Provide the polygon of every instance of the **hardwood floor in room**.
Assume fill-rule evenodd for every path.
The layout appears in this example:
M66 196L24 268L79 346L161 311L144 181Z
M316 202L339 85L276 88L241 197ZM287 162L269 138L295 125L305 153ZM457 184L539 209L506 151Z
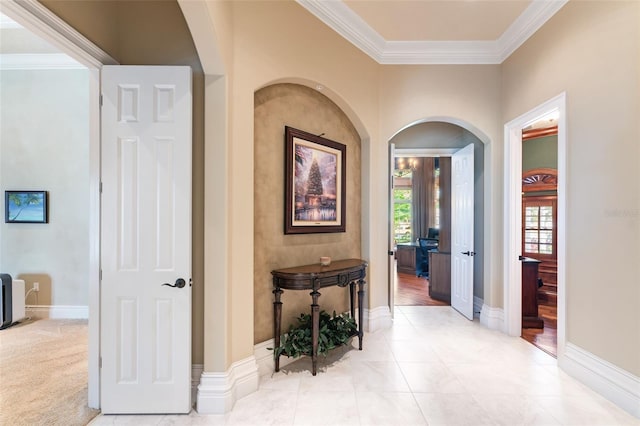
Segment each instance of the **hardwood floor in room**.
M448 303L433 299L429 296L428 289L429 281L423 277L416 277L415 275L396 272L396 284L394 296L394 304L397 306L448 306Z
M538 307L539 315L543 320L544 324L544 329L526 328L522 328L522 338L531 343L535 346L555 357L557 357L557 306L553 305L552 306L540 304Z

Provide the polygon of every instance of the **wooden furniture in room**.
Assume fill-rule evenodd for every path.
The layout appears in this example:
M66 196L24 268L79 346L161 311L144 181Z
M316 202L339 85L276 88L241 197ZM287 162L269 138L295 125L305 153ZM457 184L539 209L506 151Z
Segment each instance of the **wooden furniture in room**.
M557 304L557 186L558 178L556 169L546 168L537 168L523 172L522 186L523 192L522 204L523 220L522 252L524 256L534 257L541 261L538 271L544 285L537 290L537 296L540 303L551 305ZM527 208L535 208L550 207L553 212L552 252L546 254L536 250L527 250L526 227L526 216Z
M429 263L430 267L429 284L429 296L434 299L451 303L451 252L446 252L433 251L428 254L430 258Z
M317 371L318 346L319 332L319 310L318 299L321 294L318 289L332 286L349 287L351 316L355 319L355 300L357 283L358 315L357 325L358 329L359 350L362 350L363 325L363 309L364 291L367 262L360 259L335 260L329 265L313 264L270 271L273 277L273 292L275 296L274 305L274 331L275 347L280 347L282 306L281 297L283 289L292 290L311 290L312 302L311 306L312 326L312 373L315 377ZM275 360L275 372L279 371L279 355Z
M522 265L522 328L543 328L544 324L538 313L538 302L537 298L538 284L538 267L541 262L532 258L524 257L521 259Z
M396 252L397 268L398 272L409 274L416 274L416 265L418 261L417 257L417 253L419 249L418 245L415 243L407 243L405 244L397 244L396 248Z

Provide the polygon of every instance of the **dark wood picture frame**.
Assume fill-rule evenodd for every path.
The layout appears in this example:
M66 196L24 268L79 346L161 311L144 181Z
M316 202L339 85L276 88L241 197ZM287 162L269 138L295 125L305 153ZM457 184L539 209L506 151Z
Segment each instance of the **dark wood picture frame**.
M5 223L48 223L48 191L5 191Z
M346 226L346 145L293 128L285 125L285 223L284 230L285 234L332 233L345 232Z

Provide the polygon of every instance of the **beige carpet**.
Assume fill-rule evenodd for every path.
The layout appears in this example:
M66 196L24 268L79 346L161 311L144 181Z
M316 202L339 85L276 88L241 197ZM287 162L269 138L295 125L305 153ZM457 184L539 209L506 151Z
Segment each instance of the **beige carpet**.
M63 425L67 426L85 425L98 414L98 410L89 409L87 405L87 367L88 333L86 320L71 320L33 319L0 331L0 425Z

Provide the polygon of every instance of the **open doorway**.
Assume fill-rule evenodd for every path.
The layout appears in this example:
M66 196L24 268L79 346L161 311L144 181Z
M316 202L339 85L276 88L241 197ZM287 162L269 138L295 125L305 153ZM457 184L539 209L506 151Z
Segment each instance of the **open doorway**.
M522 338L555 357L557 353L557 234L558 230L557 223L558 139L557 110L522 129L522 231L523 281L523 308Z
M544 329L544 318L540 318L539 312L540 300L556 298L556 356L559 360L564 355L565 332L565 274L564 264L566 245L565 229L566 217L566 109L565 94L562 93L510 122L505 125L505 210L504 267L505 283L504 290L505 324L507 333L512 336L522 336L523 325L533 316ZM554 176L547 170L538 170L525 175L524 179L528 179L540 189L548 190L551 183L556 186L555 204L549 204L549 199L535 200L528 200L523 196L523 129L545 120L549 120L551 114L557 116L557 129L552 131L557 134L557 171ZM547 275L544 267L541 274L536 270L531 281L525 280L522 259L528 253L555 261L555 293L550 291L551 278ZM533 302L528 306L534 306L539 311L531 315L524 307L525 298ZM529 211L529 223L526 222L527 206ZM534 258L539 266L543 261ZM524 294L528 282L529 290ZM555 252L555 257L548 251ZM531 231L527 238L527 230ZM541 278L540 286L537 278Z
M393 195L391 201L393 205L393 242L395 250L394 300L396 306L450 306L450 292L442 291L432 285L434 281L443 285L443 279L437 275L442 274L441 267L434 268L434 263L440 262L441 252L450 246L450 157L435 156L427 150L420 152L408 152L402 149L396 149L393 164ZM446 288L450 288L450 282L447 282Z
M91 212L97 197L97 176L92 161L97 144L93 144L91 118L97 107L97 97L92 94L93 71L66 53L48 37L34 31L27 13L14 3L3 4L3 13L0 22L1 87L2 133L0 140L0 189L5 190L43 190L48 194L48 223L23 226L4 223L0 226L2 258L0 269L25 282L25 293L13 296L25 298L26 318L11 333L15 338L5 341L15 352L1 368L7 371L19 371L24 373L9 380L15 388L30 388L35 381L41 381L39 388L45 392L41 398L33 394L38 407L23 403L13 404L0 396L12 408L1 412L40 423L39 414L49 419L77 417L88 421L98 412L87 408L92 404L87 378L89 374L89 309L92 286L97 283L98 269L97 253L94 249L97 238L90 230L100 219ZM44 377L55 377L56 371L65 371L65 380L40 380ZM18 368L12 368L12 359L21 360ZM24 370L25 362L32 367Z
M0 7L2 12L23 27L84 67L88 75L87 83L88 101L84 108L88 118L88 130L83 142L88 145L86 160L89 172L88 178L83 182L88 192L88 204L84 214L88 215L88 275L87 279L88 305L85 309L88 313L88 403L90 408L99 408L99 320L100 238L100 108L99 104L100 92L100 69L103 64L117 64L115 60L36 1L32 3L1 2ZM64 162L63 151L57 151L48 160L47 164L62 170L73 165ZM65 95L57 100L64 103ZM56 108L55 102L50 108Z
M451 203L451 178L451 155L470 144L474 145L473 161L475 165L473 191L476 201L473 211L473 240L476 250L472 275L473 309L477 314L482 306L483 290L484 200L484 143L473 133L455 122L429 121L412 125L397 133L390 141L391 146L390 155L391 160L390 169L398 171L393 178L395 188L406 191L404 197L390 191L390 223L401 225L390 228L390 274L389 281L391 305L400 305L405 303L428 305L450 305L451 283L451 209L446 207ZM434 179L437 183L431 191L433 196L423 196L418 207L430 206L435 210L422 225L416 226L416 217L420 213L413 213L415 206L400 208L397 204L411 204L416 202L407 178L410 174L413 181L414 170L425 167L433 171ZM421 265L419 238L435 237L437 244L433 244L428 257L433 260L426 267ZM407 283L413 295L405 299L398 292ZM401 218L396 220L398 210ZM406 203L410 193L411 201ZM434 285L437 280L441 286Z

